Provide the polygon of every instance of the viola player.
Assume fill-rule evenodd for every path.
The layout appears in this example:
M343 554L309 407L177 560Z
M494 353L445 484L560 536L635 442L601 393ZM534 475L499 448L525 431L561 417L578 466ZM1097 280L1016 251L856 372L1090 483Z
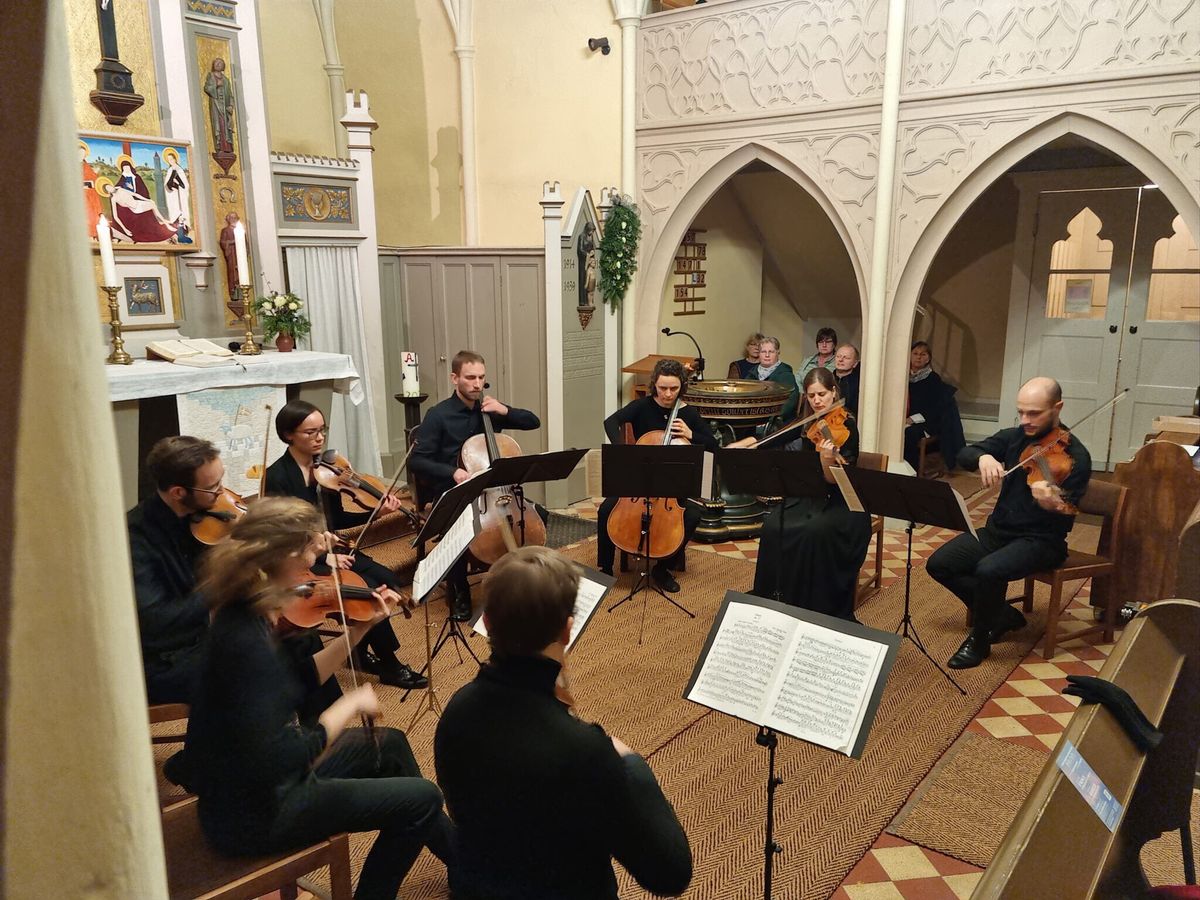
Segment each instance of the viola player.
M985 488L1002 483L996 505L977 538L965 532L938 549L926 564L931 577L951 590L973 613L973 629L947 664L954 669L978 667L990 654L991 645L1026 624L1025 616L1005 602L1007 583L1062 564L1067 555L1066 538L1074 523L1074 507L1086 491L1091 472L1091 457L1079 439L1069 433L1063 450L1069 458L1069 472L1060 485L1034 479L1032 485L1023 467L1004 477L1004 472L1019 464L1022 452L1059 426L1063 392L1057 380L1037 376L1024 384L1016 397L1020 426L1001 430L985 440L963 447L956 461L965 469L979 472Z

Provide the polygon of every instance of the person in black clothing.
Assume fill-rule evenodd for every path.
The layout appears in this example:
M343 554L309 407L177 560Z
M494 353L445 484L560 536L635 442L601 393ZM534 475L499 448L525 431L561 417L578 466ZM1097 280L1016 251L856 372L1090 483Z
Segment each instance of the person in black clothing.
M907 414L904 436L904 458L916 471L919 467L919 443L922 437L933 436L939 438L939 450L948 469L954 469L959 451L965 446L965 439L960 415L955 396L957 389L947 383L933 370L929 345L923 341L916 341L911 348Z
M683 366L675 359L659 359L650 376L647 396L632 401L605 420L604 428L609 441L614 444L623 443L624 425L631 424L635 441L648 432L665 429L669 413L686 380ZM667 593L676 593L681 588L671 573L682 566L687 545L703 514L697 505L680 498L684 511L684 540L678 551L671 557L657 561L651 573L657 585ZM718 443L711 429L694 408L681 403L673 428L673 434L711 450L717 449ZM616 550L607 530L608 520L620 497L605 498L598 511L597 567L607 574L612 574Z
M416 485L416 491L421 503L434 503L447 490L470 477L460 464L460 450L467 439L484 432L482 414L489 414L495 432L506 429L535 430L541 426L538 416L532 412L503 404L491 396L485 396L486 366L483 356L470 350L460 350L452 360L450 377L455 393L433 407L419 426L409 463ZM452 618L466 622L471 616L471 599L467 576L467 562L465 554L451 569L448 575Z
M267 469L265 485L265 494L289 496L304 500L322 509L330 530L338 530L365 523L369 513L355 513L344 510L339 496L320 488L313 474L313 460L323 452L328 431L323 413L316 407L302 400L291 400L278 412L275 423L278 436L289 449ZM406 689L425 687L428 680L395 657L399 644L390 621L382 621L368 633L364 642L372 654L359 650L359 663L361 668L379 676L382 683ZM370 587L386 586L397 592L402 586L394 573L360 550L351 555L331 553L325 561L361 575ZM401 505L393 494L383 498L381 513L395 512ZM324 566L318 566L318 575L325 572Z
M859 451L859 435L854 417L848 415L844 424L849 435L840 446L823 439L818 446L803 435L785 446L786 451L819 452L828 488L825 496L788 498L772 507L764 518L752 593L772 600L778 587L782 602L854 622L854 605L858 576L869 547L871 532L870 515L849 510L831 472L831 466L856 464ZM819 367L810 370L802 381L806 404L800 417L825 411L840 398L835 372ZM755 440L752 436L729 446L752 447ZM783 516L783 530L780 534L780 516Z
M189 703L201 642L210 618L202 598L197 594L195 567L205 548L190 532L191 517L212 507L220 493L225 470L216 447L208 441L188 436L172 436L158 441L147 456L146 469L157 490L127 513L127 518L137 613L148 698L151 703Z
M842 344L836 351L834 361L834 371L836 376L839 395L845 400L845 408L852 414L857 416L860 387L860 360L858 348L851 344Z
M190 773L189 787L197 793L200 825L215 850L232 855L255 855L299 849L338 832L380 831L363 865L355 897L394 900L402 879L425 844L444 861L450 857L453 827L443 812L439 788L423 778L404 734L396 729L349 729L350 723L379 714L379 704L369 683L339 698L310 726L295 723L303 692L276 634L282 609L295 598L291 591L325 547L322 518L313 506L293 498L266 498L255 503L224 540L208 553L202 567L202 588L214 612L201 657L185 743ZM381 591L380 620L390 612L382 599Z
M643 888L657 895L679 895L689 885L693 864L686 834L646 761L600 727L574 718L556 694L571 628L579 578L575 565L546 547L522 547L504 556L486 575L487 604L483 613L492 650L490 661L450 700L437 726L434 743L436 773L456 828L456 861L449 866L449 886L453 900L616 900L618 893L611 859L615 858Z
M1067 555L1066 537L1074 523L1074 506L1087 490L1092 465L1088 451L1073 434L1065 448L1073 463L1070 475L1058 486L1042 480L1030 485L1025 468L1018 468L1005 478L1002 473L1018 464L1022 450L1058 426L1062 404L1061 386L1051 378L1037 377L1023 385L1016 399L1021 426L1002 430L980 442L969 445L959 453L958 462L965 470L979 470L985 488L1001 483L999 498L985 526L977 531L978 537L963 533L938 549L926 564L930 575L953 592L973 612L973 629L947 664L952 668L974 668L990 655L991 644L1027 624L1024 616L1004 601L1008 582L1061 564Z

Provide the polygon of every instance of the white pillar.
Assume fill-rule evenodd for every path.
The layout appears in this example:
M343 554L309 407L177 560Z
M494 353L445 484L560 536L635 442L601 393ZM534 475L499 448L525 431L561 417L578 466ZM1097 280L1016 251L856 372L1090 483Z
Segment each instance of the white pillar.
M345 100L344 66L340 63L340 54L337 44L334 11L334 0L313 0L314 9L320 30L325 58L324 70L329 80L330 106L336 157L345 158L348 152L348 144L346 135L340 123L346 109Z
M385 358L379 274L376 202L373 173L373 148L372 133L379 125L369 113L369 99L365 90L357 93L348 92L344 95L346 112L340 122L347 135L347 150L350 159L358 165L358 202L359 228L364 236L358 247L357 260L358 266L370 393L369 400L373 406L378 441L382 452L391 452L388 437L388 400L386 392Z
M879 159L866 325L862 366L864 377L859 419L864 448L877 448L881 429L885 324L887 315L888 270L890 257L901 79L902 75L906 0L889 0L885 72L879 145Z
M455 36L454 52L459 62L460 94L460 148L462 156L464 239L467 246L477 246L479 242L479 219L475 141L475 93L474 64L475 48L473 38L473 0L442 0Z
M541 204L544 229L545 324L547 387L547 404L545 414L545 423L548 451L564 450L563 336L562 261L562 237L563 201L559 182L546 181L544 185Z
M636 73L637 29L641 15L622 15L616 19L621 29L622 96L621 117L621 189L632 196L636 196L635 150Z

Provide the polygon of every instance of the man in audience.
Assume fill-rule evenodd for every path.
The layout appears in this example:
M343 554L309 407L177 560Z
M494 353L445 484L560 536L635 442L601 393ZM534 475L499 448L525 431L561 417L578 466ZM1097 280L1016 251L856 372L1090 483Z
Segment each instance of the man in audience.
M854 345L847 343L838 347L834 359L834 370L838 384L839 392L844 399L846 409L857 417L860 382L859 357L859 351Z

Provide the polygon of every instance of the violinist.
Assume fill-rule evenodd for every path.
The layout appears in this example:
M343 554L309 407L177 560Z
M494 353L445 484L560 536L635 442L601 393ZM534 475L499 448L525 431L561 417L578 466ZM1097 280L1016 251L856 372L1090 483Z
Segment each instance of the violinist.
M849 510L830 470L835 465L855 465L859 451L859 435L854 417L841 408L833 410L824 420L818 420L807 433L784 446L787 451L819 452L828 487L825 497L788 498L771 509L764 518L752 593L765 598L773 598L778 584L782 586L781 598L784 602L852 622L858 574L867 554L871 535L870 515ZM840 398L836 375L831 369L816 366L803 377L804 416L829 410ZM755 439L747 438L730 446L750 446ZM826 421L828 436L819 426ZM783 515L782 535L779 519Z
M483 356L470 350L461 350L452 358L450 380L455 393L430 409L418 429L409 464L415 478L418 495L422 503L434 502L447 490L471 477L460 461L461 448L468 438L484 432L482 414L488 414L496 433L505 429L534 430L541 426L538 416L532 412L507 405L485 394L486 366ZM468 621L471 615L471 599L467 576L465 554L451 569L448 576L452 617L460 621Z
M615 737L572 716L556 691L571 629L579 581L578 568L551 549L534 545L509 552L490 569L485 580L488 602L483 613L493 654L474 679L454 694L438 723L434 740L436 773L455 824L458 841L457 863L449 866L449 888L454 900L524 900L530 898L618 898L612 863L614 857L644 889L657 895L679 895L691 881L692 861L686 835L647 762Z
M350 691L323 710L315 723L305 724L299 705L305 693L276 635L282 609L295 599L291 591L324 549L323 520L313 506L292 498L269 498L255 502L226 539L211 549L202 564L202 588L214 614L201 656L185 744L190 776L188 786L198 794L200 826L215 850L233 855L256 855L297 850L340 832L379 832L364 863L355 897L395 899L401 881L424 845L445 861L452 841L452 827L444 814L439 789L421 775L405 734L395 729L349 727L379 715L379 704L369 683Z
M973 630L947 664L953 669L974 668L989 656L991 645L1026 624L1025 616L1004 601L1008 582L1061 564L1067 556L1066 537L1074 523L1074 506L1086 491L1091 471L1090 455L1081 442L1059 424L1063 404L1060 384L1051 378L1037 377L1024 384L1016 397L1020 426L1002 430L984 440L962 448L957 461L965 470L978 470L985 488L1001 484L997 502L984 527L977 530L977 538L965 532L939 548L926 563L930 576L953 592L973 613ZM1016 467L1036 443L1061 438L1051 450L1062 481L1053 483L1021 466L1005 477L1006 470Z
M190 532L190 518L211 508L221 492L225 469L216 446L206 440L189 436L173 436L158 440L148 455L144 466L156 489L127 514L127 519L136 605L148 699L152 703L189 702L200 644L210 618L202 598L197 594L195 568L205 548Z
M333 531L364 523L370 514L346 512L342 507L340 496L324 490L317 484L313 471L314 461L323 451L328 430L323 413L312 404L294 399L280 409L275 421L277 435L288 447L287 451L267 468L265 490L268 495L289 496L304 500L314 505L323 504L325 520ZM428 680L395 657L399 644L390 622L383 621L370 631L364 642L368 651L359 651L359 668L379 676L381 683L405 689L423 688ZM329 553L322 562L358 573L370 587L385 586L395 591L402 587L394 573L359 550L351 554ZM401 506L397 497L388 495L383 498L381 513L397 510ZM325 574L324 565L317 567L317 574Z
M610 442L616 444L623 440L622 434L627 423L632 426L634 441L649 432L664 430L670 411L687 380L684 368L677 360L665 358L657 361L652 371L646 396L632 401L605 420L604 429ZM682 567L687 545L700 521L702 513L697 505L680 497L679 503L683 505L684 539L678 551L671 557L657 561L650 573L659 588L668 593L676 593L681 589L671 572ZM718 443L711 429L694 407L682 403L672 427L674 435L710 450L717 449ZM608 532L607 521L620 498L611 497L604 500L598 511L597 567L607 574L612 574L616 548Z

